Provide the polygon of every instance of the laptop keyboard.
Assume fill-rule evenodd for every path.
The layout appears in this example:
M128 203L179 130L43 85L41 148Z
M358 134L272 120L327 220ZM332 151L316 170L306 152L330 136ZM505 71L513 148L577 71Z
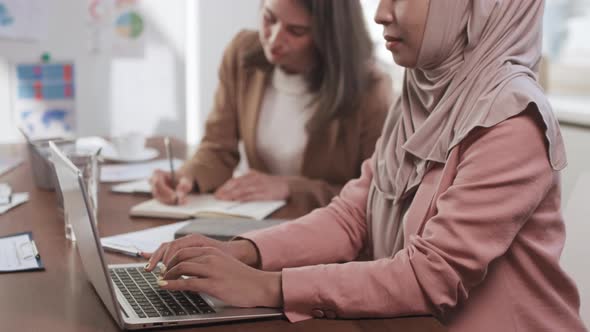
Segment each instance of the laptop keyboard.
M189 292L161 290L157 283L157 275L152 272L148 272L141 268L129 267L131 268L117 268L109 270L111 277L115 285L121 292L136 313L140 318L150 318L159 317L180 316L216 313L199 294Z

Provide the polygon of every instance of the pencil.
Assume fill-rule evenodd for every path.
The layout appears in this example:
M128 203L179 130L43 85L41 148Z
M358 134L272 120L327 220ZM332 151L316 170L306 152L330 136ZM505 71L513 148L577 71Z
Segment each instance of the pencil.
M171 183L174 190L175 192L176 190L176 183L175 174L174 170L173 163L172 149L171 149L169 137L165 137L164 140L165 148L167 156L169 163L171 178ZM175 197L174 204L177 205L178 203L178 197L175 193Z

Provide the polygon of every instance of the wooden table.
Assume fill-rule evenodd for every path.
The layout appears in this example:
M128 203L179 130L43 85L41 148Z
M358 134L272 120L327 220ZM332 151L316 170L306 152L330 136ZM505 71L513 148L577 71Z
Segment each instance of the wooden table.
M25 231L32 231L46 271L0 274L0 331L117 331L118 327L105 308L85 276L77 250L64 236L63 221L58 219L56 211L56 198L53 192L39 190L34 186L29 160L11 172L0 177L0 181L9 183L16 192L30 192L30 201L0 216L0 236ZM291 325L286 319L263 320L185 328L174 328L173 331L195 329L201 331L354 331L445 331L438 321L429 317L413 317L411 318L347 320L310 320ZM163 225L169 222L165 220L130 218L128 212L131 206L142 201L145 197L111 194L108 185L101 185L99 197L99 229L101 237ZM27 157L25 145L0 145L0 155ZM107 263L133 263L141 260L106 252ZM176 156L183 156L185 148L177 141L174 146ZM290 215L289 206L278 212L278 218ZM160 140L151 140L148 145L161 149Z

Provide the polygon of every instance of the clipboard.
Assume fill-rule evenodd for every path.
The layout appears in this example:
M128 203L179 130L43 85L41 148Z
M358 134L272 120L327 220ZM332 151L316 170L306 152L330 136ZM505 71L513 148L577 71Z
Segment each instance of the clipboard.
M31 232L23 232L0 237L0 274L7 273L33 271L41 271L45 269Z

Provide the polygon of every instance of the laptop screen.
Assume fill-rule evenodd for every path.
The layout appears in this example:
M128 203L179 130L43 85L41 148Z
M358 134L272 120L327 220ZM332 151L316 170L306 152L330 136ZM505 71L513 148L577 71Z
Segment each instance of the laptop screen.
M113 287L108 274L107 266L104 260L102 248L100 244L100 238L88 208L89 206L88 197L85 192L80 172L63 153L56 145L51 142L50 144L51 156L59 184L58 186L63 198L65 216L69 219L76 237L78 249L85 272L88 278L104 304L120 326L122 326L122 321L116 300L115 300Z

